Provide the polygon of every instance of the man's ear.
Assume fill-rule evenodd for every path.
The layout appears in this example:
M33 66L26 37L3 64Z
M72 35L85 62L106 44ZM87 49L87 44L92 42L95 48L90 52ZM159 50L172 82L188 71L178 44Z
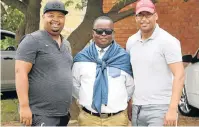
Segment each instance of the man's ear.
M155 19L158 20L158 15L156 11L155 15Z
M95 34L94 30L92 30L92 36L94 39L94 34Z
M42 16L43 20L45 16L45 15L44 13Z

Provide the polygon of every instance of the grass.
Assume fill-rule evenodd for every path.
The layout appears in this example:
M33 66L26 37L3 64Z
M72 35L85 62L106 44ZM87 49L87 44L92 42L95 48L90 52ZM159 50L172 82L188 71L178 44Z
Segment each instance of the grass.
M1 100L1 124L0 126L22 126L19 122L18 104L18 100L16 99L7 99L5 100ZM179 121L178 125L181 126L198 126L199 124L199 117L193 118L195 117L187 117L180 115L179 117ZM77 120L70 120L70 121L69 125L72 126L74 125L75 127L77 124ZM74 112L78 110L76 109L71 108L73 111L70 113L75 114ZM74 107L73 105L72 107Z
M17 99L10 99L6 100L1 100L1 122L3 126L3 123L6 123L12 121L19 121L18 107L18 103Z

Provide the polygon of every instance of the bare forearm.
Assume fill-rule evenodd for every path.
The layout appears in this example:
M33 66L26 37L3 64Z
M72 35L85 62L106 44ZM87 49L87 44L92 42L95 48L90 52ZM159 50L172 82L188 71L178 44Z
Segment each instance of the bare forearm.
M20 72L16 72L16 89L18 97L20 107L23 106L29 106L28 90L29 90L28 75L26 74L24 74Z
M176 110L177 112L177 108L179 101L180 100L183 87L184 83L184 75L183 75L179 77L174 77L172 89L172 94L170 103L169 108L169 109Z

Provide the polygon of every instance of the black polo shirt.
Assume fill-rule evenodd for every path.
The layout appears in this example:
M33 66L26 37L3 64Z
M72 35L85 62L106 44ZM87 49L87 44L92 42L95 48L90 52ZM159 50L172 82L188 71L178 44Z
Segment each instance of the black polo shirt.
M35 32L30 34L29 34L24 37L19 45L16 55L16 60L20 60L32 63L33 65L31 70L28 75L29 81L29 103L33 114L43 115L50 116L63 116L67 114L71 103L72 97L72 74L71 70L72 66L72 59L69 42L63 39L60 47L59 47L57 42L53 40L49 34L45 31L39 30Z

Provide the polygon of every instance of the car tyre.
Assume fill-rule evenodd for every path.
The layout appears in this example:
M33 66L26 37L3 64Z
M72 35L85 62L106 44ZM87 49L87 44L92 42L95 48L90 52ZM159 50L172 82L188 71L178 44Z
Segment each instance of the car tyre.
M187 97L185 88L183 88L182 95L180 101L178 105L178 109L181 114L185 116L187 116L194 117L199 116L199 110L196 108L190 105L189 105Z

